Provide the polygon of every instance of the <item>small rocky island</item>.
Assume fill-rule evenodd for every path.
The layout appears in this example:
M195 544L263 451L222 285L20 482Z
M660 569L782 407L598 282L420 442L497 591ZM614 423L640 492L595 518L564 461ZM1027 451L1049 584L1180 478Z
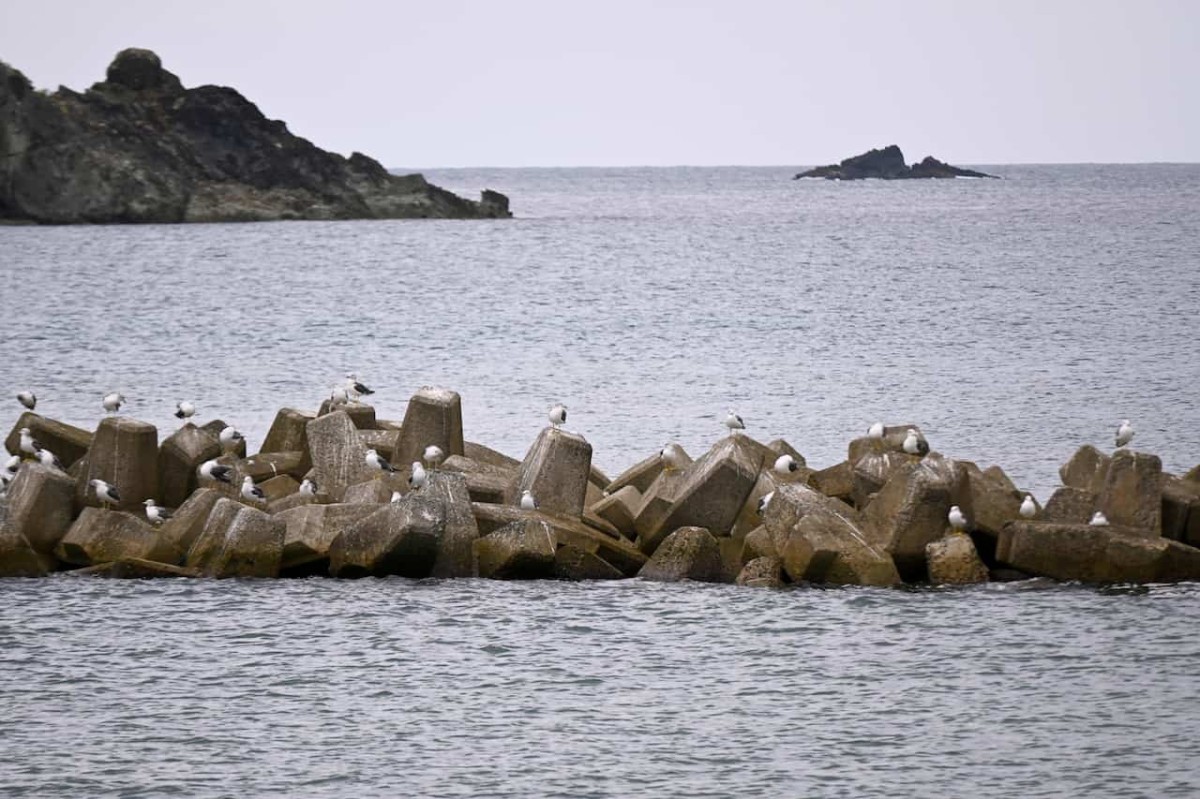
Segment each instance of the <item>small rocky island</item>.
M906 163L901 149L896 145L890 145L881 149L873 149L865 153L845 159L839 164L818 167L796 174L793 179L810 178L823 178L829 180L854 180L871 178L887 180L929 178L952 178L959 177L982 178L997 178L995 176L972 170L955 167L930 156L910 167Z
M127 49L118 54L108 69L106 78L81 94L61 86L54 94L35 90L22 72L0 61L0 220L46 223L141 223L251 221L294 219L510 218L506 196L486 189L477 203L430 184L420 175L393 176L380 163L358 152L348 158L325 151L289 131L285 122L268 119L234 88L207 85L188 89L149 50Z

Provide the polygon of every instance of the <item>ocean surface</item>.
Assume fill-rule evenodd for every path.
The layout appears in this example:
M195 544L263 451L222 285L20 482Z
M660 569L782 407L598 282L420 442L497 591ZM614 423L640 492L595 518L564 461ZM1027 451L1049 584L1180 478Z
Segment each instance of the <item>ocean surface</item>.
M511 195L514 221L420 221L37 228L0 226L0 388L36 390L45 414L93 427L104 392L123 390L128 412L170 431L178 399L242 428L254 449L280 406L314 408L348 370L373 387L380 417L402 419L407 396L424 384L460 391L467 437L521 457L557 400L569 406L568 426L592 441L598 466L614 474L673 440L696 456L720 437L726 408L737 409L757 439L787 438L818 469L844 459L846 443L876 421L920 424L936 451L1002 468L1044 501L1057 483L1057 468L1083 442L1108 448L1119 419L1134 421L1137 449L1154 452L1176 473L1200 461L1200 165L981 167L1006 179L843 183L789 180L794 168L427 170L431 181L472 196L485 186ZM952 591L801 590L772 592L708 586L508 584L468 581L113 582L61 576L42 581L0 580L0 797L267 796L1198 796L1198 689L1200 586L1152 587L1145 592L1025 583ZM22 410L13 398L0 403L0 427L6 432Z

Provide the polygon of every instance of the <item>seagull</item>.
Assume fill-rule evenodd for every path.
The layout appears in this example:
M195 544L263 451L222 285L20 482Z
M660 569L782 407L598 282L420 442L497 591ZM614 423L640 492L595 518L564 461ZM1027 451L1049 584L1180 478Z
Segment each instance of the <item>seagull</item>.
M96 497L104 506L107 510L109 505L119 503L121 500L120 495L116 487L100 479L91 479L88 484L94 489Z
M1129 420L1122 420L1116 431L1115 438L1116 448L1124 447L1132 441L1135 435L1135 431Z
M33 438L31 431L27 426L19 429L19 448L21 452L35 456L43 448L40 442Z
M401 501L403 497L402 493L398 490L393 490L390 500L390 503L397 503Z
M228 451L235 449L240 443L244 442L244 436L232 426L227 426L220 431L219 440L223 450Z
M156 504L154 499L146 499L143 503L145 507L145 514L150 523L156 526L160 525L165 521L171 518L171 513L164 508Z
M762 516L772 499L775 492L772 491L761 497L757 505L757 512L760 517Z
M420 489L427 483L427 473L424 467L418 462L414 461L412 464L411 473L409 480L409 485L414 489Z
M330 403L332 407L338 407L350 403L350 397L346 388L342 386L336 386L332 391L330 398Z
M548 414L548 419L553 427L558 428L565 424L567 417L567 409L565 405L558 403L551 408Z
M33 392L26 390L17 393L16 397L22 406L31 411L35 409L37 402L37 397Z
M189 401L182 401L177 403L174 415L177 418L181 420L186 420L195 415L196 411L195 405Z
M736 431L745 429L745 424L743 419L731 409L727 411L727 415L723 423L734 435Z
M527 489L523 490L520 502L520 507L525 510L534 510L538 508L538 504L531 491Z
M915 429L909 428L902 446L904 452L911 455L926 455L929 451L928 443L919 438Z
M1109 522L1105 515L1100 511L1096 511L1093 515L1089 522L1089 526L1108 526Z
M65 466L58 457L53 454L49 449L42 447L38 451L36 455L37 460L44 465L50 467L57 469L61 471L65 471Z
M313 497L318 493L318 486L313 480L306 478L300 483L299 492L300 496Z
M257 486L256 486L252 477L247 474L243 480L241 491L241 496L249 501L265 502L265 493Z
M882 439L885 433L885 429L884 425L881 421L877 421L870 426L867 434L869 438L876 439Z
M1020 515L1025 518L1031 518L1035 516L1037 512L1037 508L1032 495L1026 494L1019 511Z
M678 445L674 443L670 443L661 450L659 456L664 465L664 470L669 471L675 471L683 469L686 465L684 461L683 453Z
M116 392L111 392L103 397L102 404L106 412L113 414L117 413L126 400L123 394Z
M231 476L233 471L231 467L219 464L216 460L208 460L199 467L199 472L200 476L210 480L232 484Z
M967 526L967 520L958 505L953 505L948 514L948 520L950 525L954 532L964 532Z
M396 470L388 461L378 454L375 449L368 449L365 456L365 460L368 465L380 472L394 473Z
M445 455L442 449L436 445L431 444L425 448L423 458L431 469L437 466L444 460Z
M777 474L784 475L796 472L799 468L798 462L791 455L785 454L778 457L774 464L774 470Z
M367 396L375 393L373 390L358 381L357 374L353 373L347 373L346 378L345 391L350 398L357 400L358 396Z
M7 475L8 479L15 477L19 469L21 463L21 459L19 455L12 455L7 461L4 468L0 473L0 474Z

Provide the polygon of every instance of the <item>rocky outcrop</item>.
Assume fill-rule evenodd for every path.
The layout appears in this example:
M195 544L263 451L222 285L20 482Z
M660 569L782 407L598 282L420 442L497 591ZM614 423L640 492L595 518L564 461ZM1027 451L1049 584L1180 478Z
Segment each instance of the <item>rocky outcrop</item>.
M873 149L865 153L845 159L839 164L818 167L796 174L793 179L810 178L822 178L830 180L855 180L871 178L887 180L905 179L970 177L975 178L995 178L995 176L972 170L955 167L930 156L911 166L906 165L901 149L896 145L890 145L881 149Z
M230 87L202 86L188 89L148 50L128 49L119 53L108 69L106 79L81 93L63 87L53 94L36 90L20 71L0 61L0 219L53 223L101 223L255 221L291 219L502 218L510 216L506 196L487 190L476 203L429 184L421 175L394 176L376 161L358 152L345 159L291 133L284 122L267 119L254 104Z

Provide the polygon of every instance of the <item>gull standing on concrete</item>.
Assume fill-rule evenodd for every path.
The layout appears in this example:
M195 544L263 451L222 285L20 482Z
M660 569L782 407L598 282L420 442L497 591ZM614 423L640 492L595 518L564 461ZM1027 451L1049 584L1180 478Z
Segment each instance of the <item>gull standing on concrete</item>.
M36 457L38 452L42 449L42 444L33 437L30 428L24 427L19 429L19 450L23 453Z
M548 418L551 424L555 428L559 428L566 423L567 415L567 409L565 405L557 402L550 410L548 414Z
M757 514L761 517L771 501L775 492L773 491L761 497L757 505Z
M306 477L300 484L298 492L301 496L310 497L315 497L319 489L316 483L312 480Z
M885 433L885 429L884 425L880 420L871 425L868 431L868 437L872 439L882 439Z
M159 526L165 521L171 518L171 513L164 508L156 504L154 498L144 500L145 512L147 518L150 523L155 526Z
M799 468L799 464L794 457L788 454L785 454L778 457L774 463L774 470L777 474L786 475L796 472Z
M443 450L436 445L431 444L424 449L423 458L429 468L435 468L442 463L445 457Z
M250 501L265 502L266 498L264 493L254 482L252 476L246 475L243 480L241 491L241 496Z
M391 503L397 503L402 500L403 496L399 490L393 490L390 500Z
M196 414L196 410L195 405L189 401L182 401L177 403L174 415L178 419L186 421Z
M123 404L127 401L124 395L118 392L111 392L103 397L102 404L106 412L110 414L114 414L118 412Z
M948 514L948 519L950 526L954 532L965 532L967 525L967 521L965 516L958 505L953 505Z
M1135 435L1135 431L1129 420L1127 419L1121 421L1115 434L1115 442L1117 448L1122 448L1129 444L1133 439Z
M1105 515L1100 511L1096 511L1093 515L1089 522L1089 526L1108 526L1109 522Z
M393 473L397 471L388 461L378 454L375 449L368 449L365 456L365 462L374 469L381 473Z
M35 409L37 402L37 396L31 391L25 390L17 393L16 397L22 406L31 411Z
M36 456L37 460L44 465L64 472L66 468L59 458L52 453L49 449L43 447L38 450Z
M347 394L352 400L357 401L360 396L368 396L374 394L374 391L359 381L356 373L347 373L346 378L345 389Z
M93 489L98 500L108 509L109 505L116 504L121 501L120 495L116 487L100 479L92 479L88 483Z
M232 484L232 475L233 471L231 467L219 464L217 460L208 460L201 465L198 470L201 477L214 481Z
M219 441L223 451L231 451L237 448L240 443L244 442L244 437L238 430L231 426L227 426L221 430L219 437Z
M420 462L414 461L412 464L409 482L410 487L414 489L419 489L425 486L427 481L427 472Z
M344 406L350 402L350 398L349 393L344 386L335 386L332 391L330 398L330 406L335 407Z
M538 504L531 491L527 489L523 490L520 502L520 507L525 510L534 510L538 508Z
M902 446L904 452L911 455L926 455L929 451L928 443L920 439L915 429L909 428Z
M737 434L737 431L744 430L745 426L744 420L736 413L731 409L729 409L723 423L731 432L731 434Z
M1036 504L1031 494L1026 494L1019 510L1019 514L1025 518L1031 518L1035 516L1037 512Z
M664 465L664 471L675 471L682 470L686 465L680 446L674 443L669 443L660 452L660 458Z

